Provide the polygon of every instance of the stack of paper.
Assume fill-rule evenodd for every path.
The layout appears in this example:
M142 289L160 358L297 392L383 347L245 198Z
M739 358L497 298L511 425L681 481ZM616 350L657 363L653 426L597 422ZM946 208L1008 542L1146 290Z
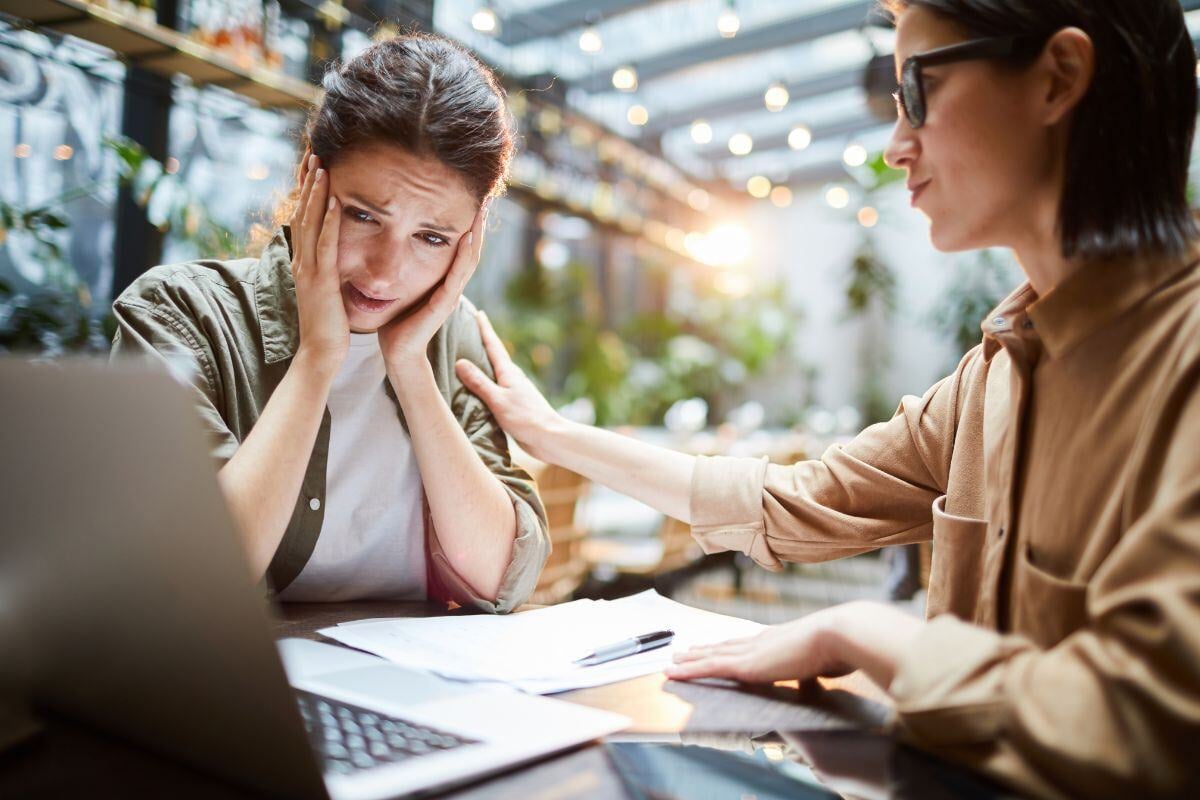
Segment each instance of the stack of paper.
M427 670L451 679L503 682L532 693L546 694L601 685L657 672L670 663L673 654L698 645L753 635L764 627L758 623L692 608L649 591L614 601L583 600L507 616L456 616L358 621L320 630L325 636L408 667ZM666 628L676 633L672 645L592 666L579 666L575 661L602 646Z

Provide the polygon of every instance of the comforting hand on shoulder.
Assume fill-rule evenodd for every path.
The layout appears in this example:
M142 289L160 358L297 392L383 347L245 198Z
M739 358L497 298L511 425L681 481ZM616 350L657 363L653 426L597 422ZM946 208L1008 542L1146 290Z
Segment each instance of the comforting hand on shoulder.
M512 359L484 312L479 310L477 317L480 333L496 378L492 381L476 364L464 359L456 362L456 373L465 386L486 403L501 425L528 453L539 458L536 434L561 417Z

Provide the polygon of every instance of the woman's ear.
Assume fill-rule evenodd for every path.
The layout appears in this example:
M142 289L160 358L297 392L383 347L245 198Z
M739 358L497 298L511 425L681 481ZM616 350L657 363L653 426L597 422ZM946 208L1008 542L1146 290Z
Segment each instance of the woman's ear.
M1041 64L1047 77L1046 89L1041 99L1043 122L1048 125L1055 125L1069 116L1082 100L1093 82L1095 66L1095 50L1091 37L1080 28L1070 27L1059 31L1050 38L1043 49Z

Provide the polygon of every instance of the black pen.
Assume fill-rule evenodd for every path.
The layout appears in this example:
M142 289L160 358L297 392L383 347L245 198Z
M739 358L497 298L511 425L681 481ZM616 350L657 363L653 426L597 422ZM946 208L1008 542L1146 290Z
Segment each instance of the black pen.
M628 639L612 644L597 648L595 652L576 660L575 663L587 666L598 664L665 646L673 640L674 632L670 630L660 630Z

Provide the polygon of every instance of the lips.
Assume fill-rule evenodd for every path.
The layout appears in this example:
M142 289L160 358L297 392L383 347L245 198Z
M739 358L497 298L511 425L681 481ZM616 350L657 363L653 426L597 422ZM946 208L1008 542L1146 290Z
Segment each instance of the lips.
M366 313L381 313L394 303L396 299L379 298L366 294L351 283L347 283L345 293L346 297L355 308Z
M915 207L919 199L931 182L931 180L926 181L918 184L909 184L908 188L911 194L911 198L910 202L911 206Z

